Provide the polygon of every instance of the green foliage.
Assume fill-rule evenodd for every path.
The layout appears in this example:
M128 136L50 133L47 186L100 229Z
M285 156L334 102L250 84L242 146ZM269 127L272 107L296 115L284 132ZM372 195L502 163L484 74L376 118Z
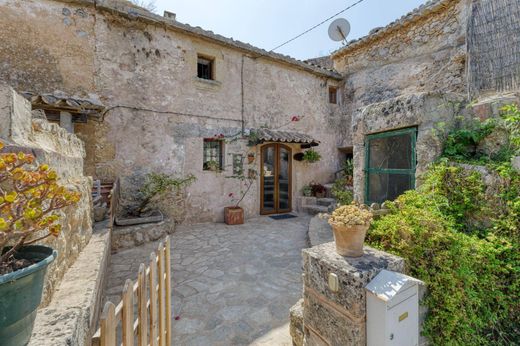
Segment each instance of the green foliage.
M195 176L191 174L186 177L178 178L173 177L169 175L162 173L153 173L153 172L146 175L145 182L139 191L143 194L144 199L145 203L155 196L163 193L172 189L180 189L186 187L190 185L196 180Z
M350 158L348 159L346 159L342 166L342 173L344 177L351 177L353 176L354 168L353 160Z
M509 345L520 339L520 304L517 298L520 294L520 242L518 236L518 220L520 199L517 185L512 189L506 184L497 196L487 196L479 173L456 166L451 166L444 160L430 168L421 187L415 191L408 191L389 204L391 213L374 222L366 240L373 246L397 254L406 260L409 274L426 282L428 292L424 302L428 307L429 313L424 326L425 333L434 345ZM517 173L504 166L498 172L510 182L518 185L520 181ZM488 229L475 229L473 217L486 215Z
M353 194L352 190L350 190L348 185L346 183L344 178L340 178L335 181L331 190L332 194L337 201L340 205L347 205L352 203L353 199Z
M309 197L312 196L312 190L311 186L307 185L306 185L302 188L302 192L303 196Z
M321 159L321 155L318 152L313 149L309 149L305 151L303 156L303 160L308 162L311 163L317 162Z
M513 151L517 154L520 154L520 110L517 105L512 104L505 106L501 109L502 113L502 117L504 126L509 132L510 136L510 141L513 147Z
M477 151L478 144L495 129L497 123L493 120L482 122L474 118L474 120L466 124L463 128L452 131L448 136L445 145L443 156L447 157L454 160L477 160L482 157Z

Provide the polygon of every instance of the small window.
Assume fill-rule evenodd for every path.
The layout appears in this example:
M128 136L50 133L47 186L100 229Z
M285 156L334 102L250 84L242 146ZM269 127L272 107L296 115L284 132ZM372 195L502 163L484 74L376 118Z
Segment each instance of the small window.
M214 60L206 57L198 56L197 65L197 74L198 78L210 80L214 80Z
M329 87L329 103L333 104L337 104L337 89L338 88L330 86L332 87Z
M234 154L232 155L233 159L233 175L238 176L244 175L243 174L243 156L240 154Z
M203 170L215 171L219 171L223 170L223 151L224 141L222 140L209 138L204 140L203 145Z

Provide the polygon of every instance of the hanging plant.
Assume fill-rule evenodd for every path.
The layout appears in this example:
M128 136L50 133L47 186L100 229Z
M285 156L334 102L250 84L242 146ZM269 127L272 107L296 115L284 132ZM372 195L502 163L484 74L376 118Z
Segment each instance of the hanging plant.
M305 161L311 163L317 162L320 161L321 157L321 155L316 151L312 149L308 149L310 150L305 151L303 155L303 161Z

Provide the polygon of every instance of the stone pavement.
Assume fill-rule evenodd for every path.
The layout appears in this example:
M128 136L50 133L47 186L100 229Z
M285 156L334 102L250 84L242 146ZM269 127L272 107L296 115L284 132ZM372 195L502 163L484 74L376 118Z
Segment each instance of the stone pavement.
M284 220L273 220L267 217L254 218L239 226L228 226L224 224L204 224L178 227L172 237L172 275L173 313L176 318L173 322L173 345L211 346L226 345L292 345L288 330L289 310L301 296L302 285L301 276L301 250L307 246L308 215L296 218ZM139 264L148 260L150 252L158 246L156 242L113 254L109 271L106 295L108 299L115 303L119 302L119 294L126 278L135 279Z

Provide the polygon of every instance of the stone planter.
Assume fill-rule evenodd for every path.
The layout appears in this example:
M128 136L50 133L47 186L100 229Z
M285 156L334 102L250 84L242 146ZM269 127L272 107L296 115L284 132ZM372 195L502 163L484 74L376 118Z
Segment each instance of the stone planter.
M370 225L343 225L333 224L332 226L336 248L337 253L342 256L353 257L359 257L363 256L363 246L366 233Z
M225 218L225 223L229 225L239 225L244 223L244 212L242 208L237 206L232 206L234 207L226 207L224 208Z
M55 258L58 254L53 249L45 246L40 246L32 245L21 248L15 256L18 259L27 259L37 262L29 266L11 273L0 275L0 344L4 346L17 346L26 345L30 339L38 307L41 300L43 289L44 279L47 267Z

